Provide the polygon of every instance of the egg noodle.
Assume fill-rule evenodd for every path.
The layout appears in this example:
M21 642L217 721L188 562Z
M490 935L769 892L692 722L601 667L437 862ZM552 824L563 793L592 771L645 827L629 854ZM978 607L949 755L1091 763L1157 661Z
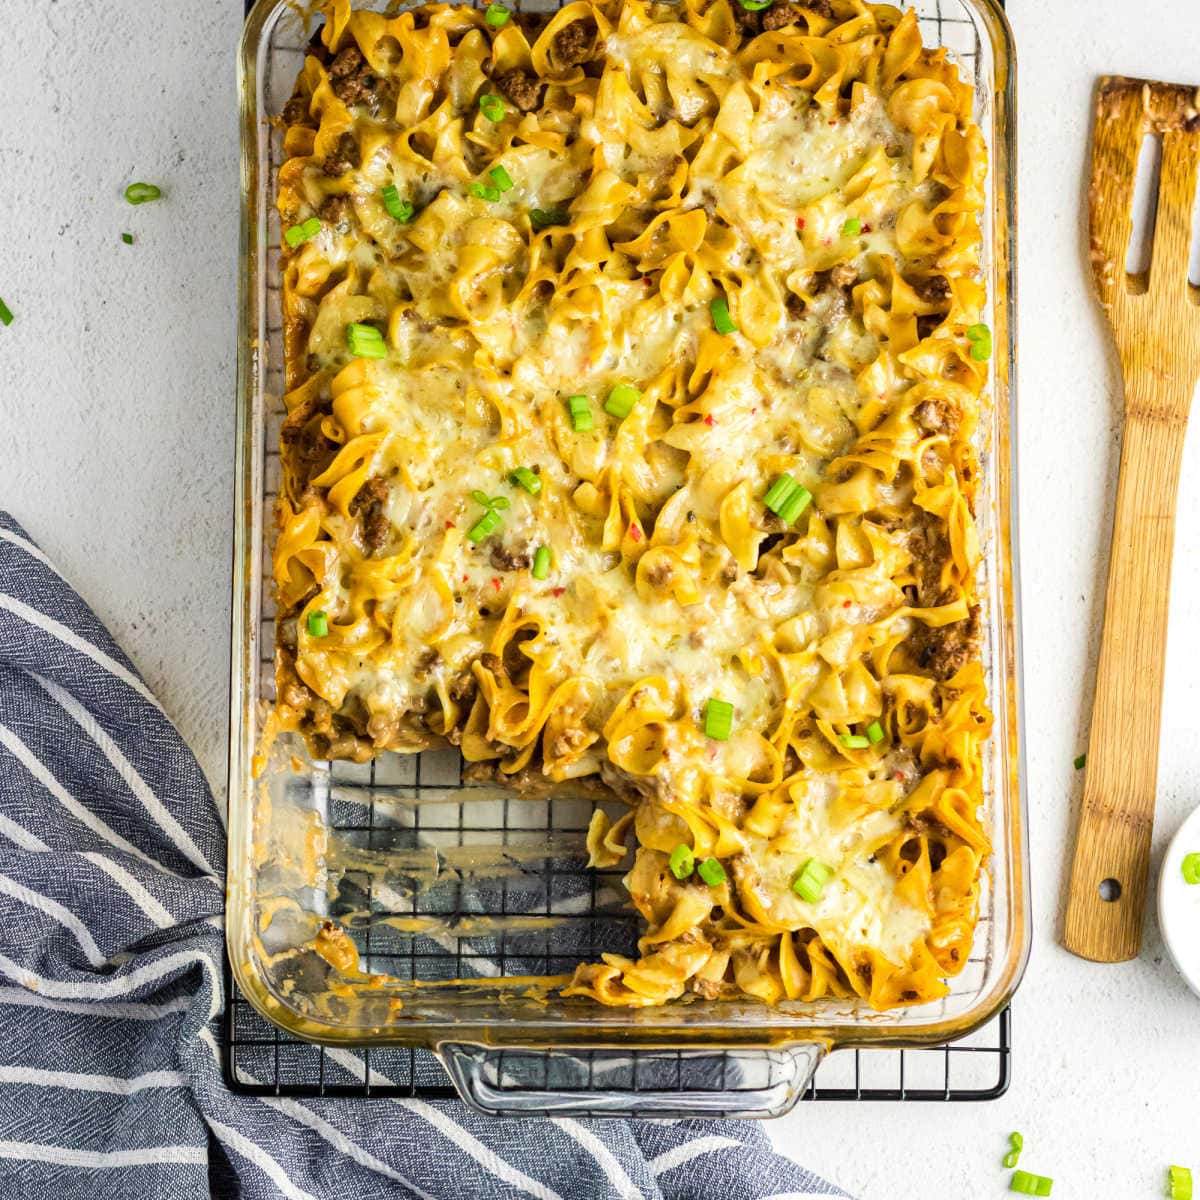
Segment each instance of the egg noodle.
M615 1005L654 1005L686 995L803 1000L860 996L879 1010L938 998L969 957L988 842L981 824L981 745L991 727L978 648L975 434L991 350L980 261L986 154L967 85L942 49L924 49L915 13L854 0L744 7L736 0L578 0L549 15L436 4L388 16L332 2L287 107L279 185L287 387L276 547L278 720L322 760L459 745L471 777L499 780L528 795L582 787L625 799L630 810L614 823L598 808L588 837L593 865L614 866L637 839L627 889L647 924L636 960L612 954L578 967L568 993Z

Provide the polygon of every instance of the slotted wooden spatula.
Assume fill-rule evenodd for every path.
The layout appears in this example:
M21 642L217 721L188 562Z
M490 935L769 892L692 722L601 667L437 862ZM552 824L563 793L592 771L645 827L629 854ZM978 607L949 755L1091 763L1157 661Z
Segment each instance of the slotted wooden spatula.
M1155 798L1173 539L1180 463L1189 408L1200 374L1200 294L1188 282L1193 206L1200 155L1200 92L1193 88L1120 77L1102 78L1096 107L1090 192L1090 255L1100 299L1112 326L1124 376L1125 418L1100 657L1087 756L1085 782L1064 932L1064 945L1079 956L1102 962L1123 961L1137 956L1141 942ZM1161 137L1161 169L1149 271L1134 277L1125 271L1139 153L1146 134Z

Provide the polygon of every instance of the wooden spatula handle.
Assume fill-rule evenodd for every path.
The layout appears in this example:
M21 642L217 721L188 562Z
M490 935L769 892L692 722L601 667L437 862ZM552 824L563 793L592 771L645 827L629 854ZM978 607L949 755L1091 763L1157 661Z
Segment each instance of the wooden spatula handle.
M1086 778L1065 924L1064 945L1076 954L1095 961L1114 962L1135 958L1140 949L1154 812L1176 498L1188 406L1163 393L1185 384L1139 372L1127 381L1127 411L1116 500L1103 631L1086 764Z

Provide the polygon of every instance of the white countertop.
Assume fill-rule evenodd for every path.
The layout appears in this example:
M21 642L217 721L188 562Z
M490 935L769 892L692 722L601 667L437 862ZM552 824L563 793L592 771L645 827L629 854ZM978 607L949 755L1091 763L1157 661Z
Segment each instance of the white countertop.
M0 333L0 499L54 559L111 628L189 740L219 794L224 789L233 440L238 166L234 56L241 0L81 3L26 0L21 21L7 19L0 43L0 78L6 79L0 158L0 292L19 319ZM1082 780L1071 761L1085 745L1118 449L1120 383L1086 273L1081 220L1091 92L1097 74L1115 72L1200 84L1200 7L1192 0L1009 0L1019 57L1020 466L1028 766L1035 930L1031 964L1015 1006L1013 1084L1006 1098L987 1105L809 1104L768 1127L781 1148L868 1200L972 1200L1008 1194L999 1161L1010 1128L1026 1135L1025 1168L1057 1176L1055 1196L1157 1197L1166 1163L1190 1163L1200 1179L1200 1005L1166 960L1152 912L1140 960L1104 968L1075 959L1057 945L1070 830ZM1155 867L1170 835L1200 798L1195 752L1200 730L1200 413L1186 455L1179 511L1155 843ZM124 184L138 178L165 183L171 203L129 208L119 196Z

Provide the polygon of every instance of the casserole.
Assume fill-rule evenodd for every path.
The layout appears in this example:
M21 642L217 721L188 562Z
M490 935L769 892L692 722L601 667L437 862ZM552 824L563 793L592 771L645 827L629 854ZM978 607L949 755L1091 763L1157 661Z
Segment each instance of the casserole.
M582 833L591 804L567 797L521 801L492 786L463 791L454 766L443 753L290 772L269 771L255 784L250 762L264 732L266 682L256 677L271 614L261 571L278 425L268 420L279 399L280 331L270 287L277 268L268 246L280 240L270 204L276 136L263 118L282 109L305 35L294 12L263 3L250 15L243 57L246 269L235 609L234 722L231 755L230 953L235 972L252 1003L292 1032L323 1041L404 1041L438 1048L462 1091L486 1108L549 1103L545 1086L531 1094L504 1086L495 1049L637 1045L651 1047L781 1047L789 1079L765 1097L740 1087L736 1104L751 1112L777 1111L799 1093L805 1071L832 1045L943 1040L971 1030L1001 1006L1018 980L1027 941L1019 759L1016 631L1011 563L1009 240L1011 236L1011 60L1003 19L989 5L963 6L963 16L937 18L942 32L957 33L976 80L976 116L991 150L984 260L994 341L993 400L982 421L978 447L983 469L977 504L983 556L979 572L987 685L997 723L985 750L986 823L996 852L986 881L975 949L947 997L901 1012L874 1015L847 998L766 1008L743 1000L648 1011L603 1011L547 991L546 976L559 976L571 960L609 950L632 931L627 914L618 911L604 874L584 876L569 862L570 832ZM608 1108L593 1094L573 1102L592 1111Z

